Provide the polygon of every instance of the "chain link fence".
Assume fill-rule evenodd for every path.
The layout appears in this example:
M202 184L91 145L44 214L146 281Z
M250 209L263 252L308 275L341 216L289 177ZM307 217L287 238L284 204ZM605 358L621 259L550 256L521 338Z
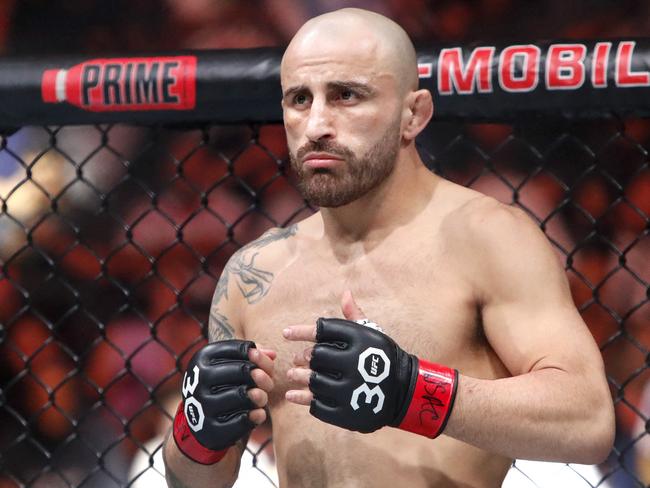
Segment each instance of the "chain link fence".
M219 275L231 253L269 228L299 221L314 211L300 197L288 169L286 145L282 125L211 126L180 128L111 125L98 126L26 127L0 138L0 487L164 487L159 447L179 400L180 373L195 350L205 344L210 300ZM650 480L650 440L645 427L650 415L650 390L647 386L650 343L650 241L648 237L650 206L650 120L609 118L597 120L529 119L512 124L432 123L420 140L420 151L427 165L439 174L526 210L545 232L565 264L574 299L603 353L617 413L617 441L609 460L597 469L516 462L508 478L511 486L645 486ZM263 425L251 438L237 486L276 486L270 425Z

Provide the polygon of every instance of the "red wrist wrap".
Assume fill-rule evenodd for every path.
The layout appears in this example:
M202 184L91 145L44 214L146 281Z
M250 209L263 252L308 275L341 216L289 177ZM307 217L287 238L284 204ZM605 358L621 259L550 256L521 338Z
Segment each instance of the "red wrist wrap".
M183 410L184 403L180 402L174 419L173 428L173 436L177 446L182 453L189 458L198 463L206 465L214 464L222 459L226 454L228 449L216 451L207 448L200 444L192 434Z
M437 437L444 429L452 409L456 393L458 378L458 371L447 367L419 359L418 364L418 374L414 391L407 411L398 428L432 438Z

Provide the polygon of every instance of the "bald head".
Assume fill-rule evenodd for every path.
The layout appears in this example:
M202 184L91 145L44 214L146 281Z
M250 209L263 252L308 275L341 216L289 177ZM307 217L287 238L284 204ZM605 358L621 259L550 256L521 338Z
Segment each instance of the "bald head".
M316 59L320 56L338 55L366 62L374 63L378 72L394 77L402 93L417 89L418 83L417 61L414 47L406 32L395 22L377 13L355 8L345 8L316 17L306 22L296 34L285 51L282 62L282 77L298 63L311 57Z
M399 161L405 162L398 167L418 167L422 164L415 146L415 139L431 118L433 111L431 92L418 88L417 62L414 48L408 36L398 24L378 14L358 9L343 9L311 19L296 34L285 51L281 66L282 104L287 143L292 166L300 178L303 195L315 205L330 207L345 205L367 193L391 176Z

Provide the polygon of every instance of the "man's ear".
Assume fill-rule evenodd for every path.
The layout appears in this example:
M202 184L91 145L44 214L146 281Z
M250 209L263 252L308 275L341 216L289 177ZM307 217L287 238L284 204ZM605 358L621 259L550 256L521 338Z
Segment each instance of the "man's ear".
M414 140L419 133L424 129L430 120L433 114L433 102L431 94L428 89L421 89L407 94L405 110L405 117L402 135L405 140L409 141Z

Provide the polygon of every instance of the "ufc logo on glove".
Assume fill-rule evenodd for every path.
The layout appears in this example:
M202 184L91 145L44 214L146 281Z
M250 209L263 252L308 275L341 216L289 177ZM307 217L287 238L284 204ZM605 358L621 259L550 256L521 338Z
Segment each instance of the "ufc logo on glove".
M199 383L199 376L200 372L198 366L194 366L193 371L192 369L193 376L188 379L188 371L186 371L183 381L182 393L184 398L184 411L189 427L195 432L200 431L203 427L205 417L201 403L196 400L193 396L195 390Z
M422 360L400 348L390 337L374 327L369 327L349 320L334 318L318 318L315 341L309 366L312 371L309 382L309 388L313 394L310 409L311 414L322 421L351 430L367 433L386 426L395 427L432 438L438 436L443 430L452 408L456 390L458 372L451 368Z
M390 361L384 351L373 347L368 347L364 352L359 355L358 370L365 382L353 391L350 404L355 411L359 409L358 399L361 394L365 395L365 404L371 404L373 396L378 396L377 405L372 409L375 414L381 411L384 404L385 396L379 385L385 379L390 375ZM370 388L367 383L376 384L375 388Z

